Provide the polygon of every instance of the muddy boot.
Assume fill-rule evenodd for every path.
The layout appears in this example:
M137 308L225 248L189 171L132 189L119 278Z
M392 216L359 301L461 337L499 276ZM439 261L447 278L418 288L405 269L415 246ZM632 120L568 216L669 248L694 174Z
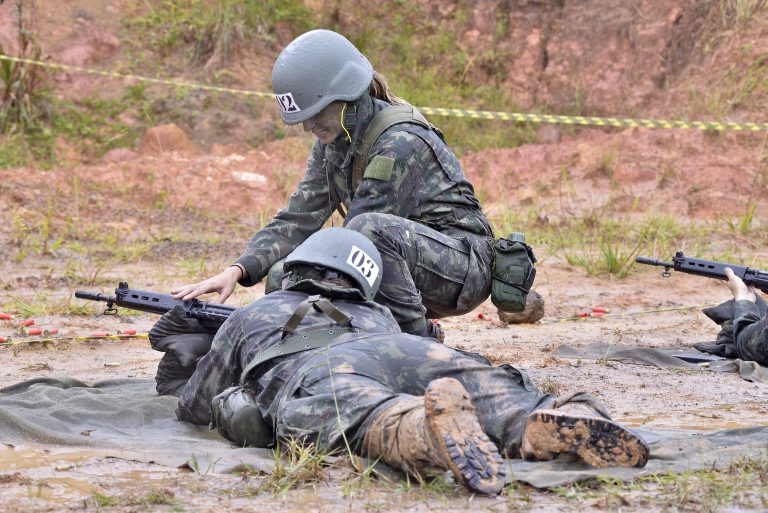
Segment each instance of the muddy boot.
M423 401L417 398L400 400L377 414L368 427L363 443L364 454L373 457L380 457L385 462L404 470L422 482L427 475L434 475L450 469L458 481L471 490L490 495L499 494L505 483L505 467L496 447L482 430L478 422L473 405L466 391L458 381L452 378L442 378L431 382L425 392Z
M620 466L625 467L643 467L648 462L649 448L641 438L603 416L594 409L584 403L567 403L557 408L536 410L529 415L522 441L521 454L525 459L532 460L570 459L577 458L594 467Z

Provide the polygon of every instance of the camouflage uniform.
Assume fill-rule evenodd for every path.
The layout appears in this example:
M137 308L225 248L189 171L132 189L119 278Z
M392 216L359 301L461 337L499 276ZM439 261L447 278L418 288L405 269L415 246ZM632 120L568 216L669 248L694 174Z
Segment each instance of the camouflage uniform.
M274 264L286 256L311 234L320 229L332 214L326 166L339 199L348 211L344 226L365 233L379 249L384 261L384 279L376 300L390 309L404 332L425 334L425 317L436 318L468 312L485 300L490 292L493 232L457 159L436 132L414 124L398 124L385 131L371 148L368 167L357 190L352 191L352 167L355 151L366 128L375 114L390 105L372 98L367 92L349 108L355 108L355 124L351 144L343 135L328 146L316 141L309 157L306 173L287 205L268 225L254 235L245 253L236 261L246 269L248 276L239 282L244 286L251 286L263 278Z
M702 311L711 319L722 327L715 343L699 343L693 345L697 349L729 358L737 358L747 361L754 361L761 365L768 365L768 304L758 295L755 303L747 300L729 300L715 307L706 308Z
M276 358L255 368L244 384L252 393L271 436L262 445L271 445L277 438L296 437L329 449L343 447L343 436L359 451L369 422L381 411L398 404L411 409L415 396L421 396L430 381L443 377L454 377L467 389L476 408L481 426L502 453L510 457L519 457L521 440L528 414L537 408L553 408L566 403L588 403L604 413L603 408L590 395L579 393L557 398L542 393L532 385L525 373L510 366L495 367L478 355L457 351L429 339L400 333L396 321L386 309L375 303L334 300L333 305L353 318L353 325L364 332L340 335L326 347ZM281 327L308 294L292 291L276 291L235 312L218 331L209 354L201 359L193 376L182 391L177 411L179 420L207 425L211 420L210 400L227 388L239 383L242 371L256 355L280 341ZM334 323L318 312L310 312L299 327L301 332L332 328Z

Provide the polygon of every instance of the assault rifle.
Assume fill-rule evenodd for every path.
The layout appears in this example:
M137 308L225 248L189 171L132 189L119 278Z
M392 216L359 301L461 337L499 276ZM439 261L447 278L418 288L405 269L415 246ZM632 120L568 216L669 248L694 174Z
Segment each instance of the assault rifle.
M742 279L747 285L751 285L768 294L768 271L760 270L741 265L725 263L710 260L687 257L679 250L670 262L666 262L639 256L635 258L637 263L648 265L661 266L665 268L662 274L663 278L671 276L670 269L690 274L723 280L728 279L725 273L725 267L731 268L735 275Z
M103 314L117 314L116 306L150 313L163 314L179 305L184 308L186 316L197 319L204 323L218 327L237 309L237 307L194 299L190 301L181 301L168 294L154 292L130 288L126 282L120 282L114 296L109 296L98 293L78 290L74 293L76 298L94 301L102 301L108 304Z

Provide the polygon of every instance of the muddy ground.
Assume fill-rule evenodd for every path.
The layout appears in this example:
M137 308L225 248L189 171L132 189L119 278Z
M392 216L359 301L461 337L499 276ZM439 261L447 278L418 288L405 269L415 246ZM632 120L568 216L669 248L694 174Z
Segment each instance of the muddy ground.
M16 317L0 322L0 335L13 343L0 344L0 388L29 378L70 376L90 383L114 377L152 378L161 354L151 350L145 338L89 338L93 333L147 332L157 317L123 311L118 316L99 316L102 307L72 298L75 289L109 292L121 281L157 292L212 275L239 255L253 231L283 203L301 174L311 140L294 127L280 140L264 142L280 127L271 100L256 114L201 108L204 99L177 100L164 89L152 89L161 118L176 109L186 138L119 149L83 163L76 142L59 140L60 167L0 169L0 309ZM765 121L768 27L765 8L744 24L722 26L718 6L750 3L679 0L532 2L438 0L413 3L423 33L457 21L459 6L469 8L461 45L481 57L467 75L481 86L494 68L482 65L488 47L501 52L500 88L513 92L523 111L628 117ZM672 232L692 226L697 233L670 235L688 245L679 249L709 257L724 254L742 263L764 266L768 199L768 164L765 132L581 128L543 124L536 127L537 144L471 151L459 140L449 142L465 149L460 159L490 218L497 226L524 221L533 240L576 219L588 226L658 216ZM658 269L636 269L624 280L588 275L584 268L567 264L558 241L541 240L536 287L546 300L546 318L534 325L504 325L489 301L466 316L443 320L448 345L478 351L496 363L508 363L527 370L538 385L555 394L584 389L600 398L620 423L647 428L707 431L768 424L768 389L730 373L661 369L628 363L557 358L553 353L563 343L580 348L596 342L618 346L679 347L714 339L718 328L701 313L701 307L730 298L723 283L677 274L663 280ZM661 484L632 489L540 491L518 484L496 498L474 497L452 486L415 486L361 478L343 457L311 479L279 494L272 475L224 475L112 458L102 452L52 450L44 445L0 447L0 511L234 511L533 511L764 510L768 505L765 480L744 500L736 500L724 486L716 487L709 502L699 500L691 487L671 491ZM71 65L118 69L121 62L133 64L131 34L122 23L140 2L75 0L68 2L40 2L34 18L46 58ZM228 69L238 87L267 90L271 61L293 34L279 34L267 50L248 48ZM367 11L387 10L387 2L354 2L343 9L335 2L306 1L354 37L381 18ZM134 82L60 72L52 85L62 98L118 95ZM0 5L0 43L13 51L14 1ZM29 318L42 330L59 330L49 343L33 343L20 332L19 324ZM508 33L503 40L489 41L500 12L508 14ZM264 288L240 289L230 303L243 304L260 296ZM198 81L197 69L178 65L178 78ZM604 317L576 318L594 307L610 309ZM130 115L123 121L134 127L139 118ZM499 130L510 130L510 123L494 122ZM589 251L583 241L572 250Z
M507 325L500 322L490 301L466 316L443 320L448 345L477 351L498 363L509 363L527 370L537 384L557 393L586 390L603 400L620 423L647 428L711 431L723 428L766 425L768 389L746 381L735 373L661 369L624 362L559 359L551 353L562 344L580 347L597 342L619 346L678 347L713 338L717 327L700 313L701 306L729 298L724 284L679 274L665 280L654 269L634 275L632 279L613 283L590 277L554 258L546 258L539 268L536 288L546 299L546 318L534 325ZM565 499L557 494L521 486L498 498L471 497L455 487L442 490L416 487L406 492L404 483L360 482L343 457L318 480L275 496L268 476L215 475L105 457L109 453L48 451L43 444L0 449L0 493L5 499L0 511L63 511L72 509L92 511L251 511L255 504L277 511L337 511L342 509L384 511L480 510L499 511L522 509L536 511L603 509L606 498ZM0 346L0 384L7 385L31 378L70 376L89 382L118 377L152 378L159 356L143 338L70 340L103 331L114 335L134 328L140 335L149 329L157 317L147 314L135 315L123 310L118 316L34 316L35 326L45 329L59 328L58 342L32 343L17 333L18 318L3 323L0 330L19 344ZM167 278L149 278L158 268L144 264L109 270L103 278L116 281L130 277L137 287L168 290ZM608 315L576 320L573 314L590 311L593 306L609 308ZM623 510L644 510L650 499L641 495L623 506ZM261 295L260 286L239 292L236 304ZM65 288L49 291L64 297L72 291ZM109 287L95 287L108 293Z

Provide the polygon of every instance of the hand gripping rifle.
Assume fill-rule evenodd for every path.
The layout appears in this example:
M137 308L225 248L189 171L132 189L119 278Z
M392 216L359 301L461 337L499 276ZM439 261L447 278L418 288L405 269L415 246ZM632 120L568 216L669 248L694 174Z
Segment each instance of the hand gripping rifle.
M114 296L109 296L98 293L78 290L74 293L76 298L94 301L102 301L108 304L103 314L112 315L117 314L116 306L150 313L163 314L177 306L181 305L185 311L185 315L199 320L204 323L218 327L235 311L237 307L194 299L190 301L181 301L168 294L154 292L130 288L126 282L120 282Z
M648 265L661 266L665 268L662 274L663 278L671 276L670 269L681 272L690 274L723 280L728 279L725 273L725 267L731 268L735 275L742 279L747 285L751 285L768 294L768 271L760 270L741 265L725 263L710 260L687 257L679 250L670 262L666 262L639 256L635 258L637 263Z

